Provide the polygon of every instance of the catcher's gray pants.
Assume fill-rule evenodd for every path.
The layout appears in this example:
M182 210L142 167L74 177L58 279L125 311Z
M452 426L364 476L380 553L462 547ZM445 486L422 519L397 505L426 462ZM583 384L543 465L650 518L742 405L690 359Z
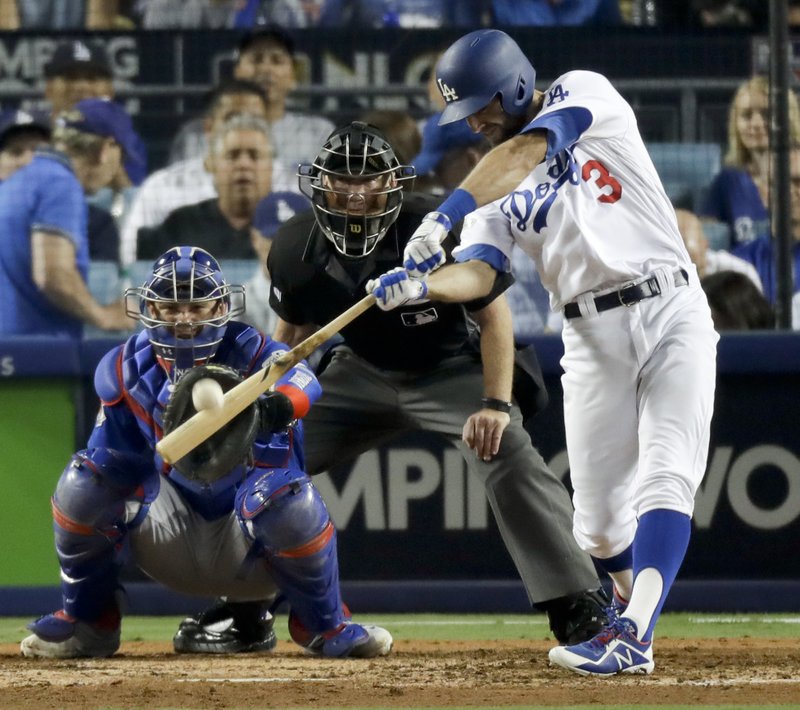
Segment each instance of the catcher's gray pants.
M498 454L489 462L480 461L461 439L462 428L467 418L479 409L483 391L482 363L468 355L453 357L423 374L381 370L371 365L341 345L320 377L324 393L304 419L307 473L319 473L377 447L407 431L418 430L440 433L461 451L471 472L482 480L502 536L526 588L531 604L601 586L589 556L578 548L572 533L572 505L567 490L549 469L532 444L517 406L511 411L511 422L504 432Z
M278 588L263 564L247 564L246 560L251 544L244 536L234 512L214 520L207 520L189 506L170 481L162 476L158 495L141 525L131 531L130 540L135 563L150 577L172 589L188 595L213 596L225 596L237 601L270 599L276 596Z

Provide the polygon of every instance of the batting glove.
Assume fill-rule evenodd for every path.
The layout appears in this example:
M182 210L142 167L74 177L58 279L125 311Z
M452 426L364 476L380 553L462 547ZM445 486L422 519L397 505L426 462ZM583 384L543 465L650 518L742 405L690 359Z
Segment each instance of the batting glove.
M385 311L391 310L403 305L427 302L428 287L424 281L413 277L402 267L397 267L375 279L369 280L366 285L366 291L376 297L378 307Z
M445 253L442 247L441 243L452 229L451 221L447 215L439 212L431 212L426 215L406 245L403 256L403 265L412 277L420 278L436 269L445 262Z

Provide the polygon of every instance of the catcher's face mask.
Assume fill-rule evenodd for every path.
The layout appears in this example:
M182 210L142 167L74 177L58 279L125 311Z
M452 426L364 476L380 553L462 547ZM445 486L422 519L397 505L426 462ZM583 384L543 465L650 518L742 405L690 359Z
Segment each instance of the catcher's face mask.
M400 165L390 145L377 129L362 122L354 122L348 126L332 133L312 165L301 165L298 173L300 190L310 198L318 225L340 254L353 258L360 258L371 253L398 216L402 203L402 183L415 176L413 167Z
M136 318L144 325L156 355L173 380L177 380L190 368L207 361L214 355L230 319L244 312L244 290L242 286L227 284L217 261L206 251L193 247L175 247L164 254L156 261L152 274L143 286L126 291L127 312L129 316Z

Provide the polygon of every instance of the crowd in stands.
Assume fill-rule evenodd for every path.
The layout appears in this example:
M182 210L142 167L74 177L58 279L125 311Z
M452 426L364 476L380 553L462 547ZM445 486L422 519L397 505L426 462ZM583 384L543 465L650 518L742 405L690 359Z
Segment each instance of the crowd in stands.
M735 27L762 31L766 28L768 3L764 0L329 0L0 0L0 30L33 29L75 30L190 29L251 29L261 25L274 24L289 28L333 27L406 28L475 28L493 26L511 27L515 26L648 25L683 27ZM800 24L800 2L789 0L790 24Z
M102 45L73 39L60 42L44 69L44 95L51 112L9 109L0 114L0 221L7 245L0 253L0 285L3 289L0 335L63 333L122 333L135 326L126 316L121 296L137 263L155 258L173 244L196 244L225 260L251 264L246 276L250 322L270 333L275 321L267 302L269 278L265 263L273 235L286 220L310 206L298 189L297 165L311 162L335 125L325 116L291 110L288 101L297 84L294 43L288 30L273 24L241 33L230 74L209 91L203 115L183 124L173 138L167 166L153 171L148 168L147 151L130 115L115 99L112 67ZM724 165L696 197L697 213L676 202L678 229L707 292L719 330L774 328L777 285L770 220L769 84L758 75L743 82L731 98ZM488 144L464 122L438 126L441 97L434 86L429 86L431 114L419 120L403 110L373 110L356 117L384 131L402 163L416 167L415 190L446 196L488 151ZM113 6L143 27L180 26L192 7L199 21L234 27L248 11L246 26L280 15L290 27L334 23L330 13L368 24L378 22L376 9L389 3L291 1L257 2L170 2L163 0L98 4L89 0L81 4L87 26L97 27L99 9ZM509 291L517 342L523 345L539 334L560 331L561 317L550 311L548 297L529 258L512 261L517 282ZM422 15L449 12L455 7L480 7L488 14L547 5L556 25L578 6L619 17L621 2L502 3L395 2L392 7ZM796 284L800 285L800 148L791 152L793 264ZM102 294L89 285L92 265L109 264L114 283L102 283ZM790 136L793 146L800 146L800 112L796 94L790 94ZM750 3L691 2L690 7L721 10L722 5L753 9ZM714 229L722 229L727 243L709 245ZM800 291L794 304L794 327L800 330ZM0 15L6 23L13 4L0 0ZM34 16L29 10L14 16L21 27ZM55 0L40 7L54 13L62 6ZM240 17L231 19L234 5Z

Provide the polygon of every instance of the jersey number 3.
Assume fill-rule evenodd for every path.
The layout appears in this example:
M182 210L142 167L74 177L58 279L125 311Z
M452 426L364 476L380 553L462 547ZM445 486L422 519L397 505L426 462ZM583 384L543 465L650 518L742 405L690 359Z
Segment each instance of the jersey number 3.
M621 184L611 175L603 164L596 160L588 160L582 167L582 179L587 182L592 181L596 184L601 191L601 193L597 199L603 203L611 204L616 202L621 198L622 190ZM610 188L610 192L605 191L605 188Z

